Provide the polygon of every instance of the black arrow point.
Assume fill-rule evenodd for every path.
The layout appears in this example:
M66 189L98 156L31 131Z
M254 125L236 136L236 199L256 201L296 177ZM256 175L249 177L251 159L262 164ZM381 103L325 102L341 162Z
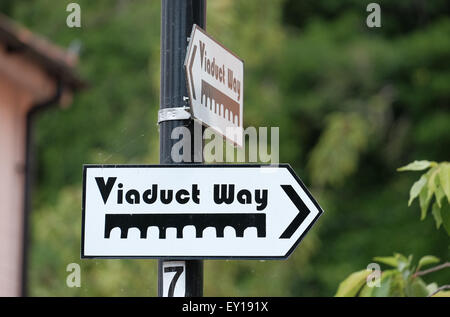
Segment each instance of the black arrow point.
M289 239L298 228L303 222L309 214L310 212L307 207L298 195L291 185L280 185L287 195L297 208L299 211L298 215L295 217L286 229L278 239Z

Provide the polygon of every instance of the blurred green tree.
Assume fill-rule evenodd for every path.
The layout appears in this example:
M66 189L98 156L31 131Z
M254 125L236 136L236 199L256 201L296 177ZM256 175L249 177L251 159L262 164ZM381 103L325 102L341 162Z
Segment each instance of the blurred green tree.
M367 1L351 0L302 1L288 0L220 0L208 2L208 32L245 60L245 126L280 126L280 160L291 164L318 199L326 212L289 260L280 262L238 261L205 261L205 294L220 296L314 296L334 294L338 283L351 272L365 266L373 255L402 250L407 254L434 254L441 259L448 258L448 237L442 229L436 232L431 217L420 224L406 210L404 189L412 179L412 175L394 175L393 169L414 158L430 157L437 161L449 160L450 148L449 78L450 34L449 7L447 1L379 1L382 12L382 28L371 29L365 26ZM91 88L75 98L73 105L64 111L53 109L41 114L36 125L38 175L34 192L29 270L30 295L156 295L156 261L79 261L81 215L81 168L83 163L158 163L158 131L156 120L159 101L159 1L105 0L94 1L78 0L82 10L82 25L81 29L65 27L66 7L69 1L37 0L6 2L0 9L31 29L66 47L75 41L81 42L80 73L91 83ZM66 264L78 261L82 267L82 287L78 289L65 287ZM445 272L436 272L436 279L442 278Z

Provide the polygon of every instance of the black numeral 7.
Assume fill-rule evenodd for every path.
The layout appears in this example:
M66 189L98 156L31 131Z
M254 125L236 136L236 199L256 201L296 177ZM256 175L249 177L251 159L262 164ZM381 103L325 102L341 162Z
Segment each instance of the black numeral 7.
M178 280L184 269L183 266L170 266L172 267L168 267L164 268L164 272L167 273L171 272L175 272L175 274L170 284L168 292L168 297L173 297L176 283Z

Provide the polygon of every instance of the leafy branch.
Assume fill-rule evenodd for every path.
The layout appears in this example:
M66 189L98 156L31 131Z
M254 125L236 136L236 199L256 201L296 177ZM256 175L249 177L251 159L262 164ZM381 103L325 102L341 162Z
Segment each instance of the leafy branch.
M447 289L450 289L450 285L444 285L438 288L433 292L428 295L428 297L431 297Z
M432 273L448 267L450 267L450 262L446 262L442 264L432 268L422 271L416 271L416 273L414 273L413 277L416 277L426 275L430 273Z
M437 263L440 261L437 257L429 255L423 257L418 261L417 266L413 265L412 256L407 257L396 252L394 256L384 257L375 257L374 261L390 266L392 269L385 270L378 275L379 282L377 286L373 285L369 285L368 281L374 277L374 272L370 269L360 271L353 273L343 281L340 284L335 296L381 297L392 296L423 297L434 296L439 293L439 296L450 296L449 292L444 292L450 285L439 286L435 283L426 284L424 280L420 277L427 274L450 267L450 262L446 262L442 264L423 271L418 271L422 267Z
M409 207L415 199L418 198L421 210L421 220L425 219L427 215L429 207L434 197L434 201L431 208L433 216L438 230L442 224L449 236L450 234L450 162L445 162L439 163L431 161L421 160L423 161L415 161L401 168L397 169L397 171L423 171L428 169L413 185L410 190L408 205Z
M439 263L440 259L431 255L424 256L418 262L416 266L412 264L413 255L407 257L396 252L393 257L375 257L374 260L394 268L380 272L375 272L370 269L358 271L353 273L340 283L335 296L350 296L371 297L394 296L428 296L450 296L450 291L444 291L450 289L450 285L443 285L439 287L435 282L428 284L420 277L450 267L450 261L424 270L419 270L426 266ZM414 183L410 190L408 206L418 197L421 210L421 220L425 219L430 205L433 200L432 213L435 220L437 229L442 225L450 236L450 162L444 162L440 163L422 160L413 162L397 170L400 171L427 171ZM369 282L369 278L373 282L374 277L379 284L375 287Z

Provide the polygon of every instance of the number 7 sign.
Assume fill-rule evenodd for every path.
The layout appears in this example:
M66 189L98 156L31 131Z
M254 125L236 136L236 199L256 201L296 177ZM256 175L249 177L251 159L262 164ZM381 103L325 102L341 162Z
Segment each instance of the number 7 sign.
M186 291L186 273L185 261L165 261L162 263L163 269L163 281L162 279L163 287L162 286L163 292L162 297L185 297Z

